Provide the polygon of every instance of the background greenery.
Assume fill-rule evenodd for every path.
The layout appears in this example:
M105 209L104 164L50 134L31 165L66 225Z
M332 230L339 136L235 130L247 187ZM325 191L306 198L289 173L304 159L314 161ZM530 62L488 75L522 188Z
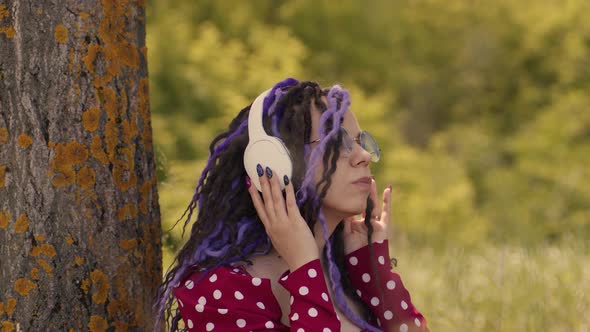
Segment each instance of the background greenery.
M315 80L327 86L338 82L351 91L352 107L362 127L372 132L384 149L382 161L374 167L380 189L391 183L394 189L392 254L400 260L399 268L418 308L425 314L432 331L590 331L590 257L588 247L590 232L590 102L590 2L586 0L554 1L389 0L359 1L275 1L148 0L148 44L154 135L157 151L160 199L164 231L169 230L186 208L208 155L208 144L254 96L286 77ZM165 234L165 269L183 240L181 224Z

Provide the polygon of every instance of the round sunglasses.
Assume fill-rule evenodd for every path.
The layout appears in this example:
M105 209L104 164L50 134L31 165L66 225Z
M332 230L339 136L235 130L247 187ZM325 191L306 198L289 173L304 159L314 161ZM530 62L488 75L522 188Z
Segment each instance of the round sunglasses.
M341 133L342 145L342 151L345 156L350 156L354 147L355 142L360 145L363 149L371 154L371 162L377 162L380 160L381 150L373 136L369 132L362 130L358 136L353 138L345 129L341 127L340 129ZM306 144L310 144L315 143L320 141L320 138L306 143Z

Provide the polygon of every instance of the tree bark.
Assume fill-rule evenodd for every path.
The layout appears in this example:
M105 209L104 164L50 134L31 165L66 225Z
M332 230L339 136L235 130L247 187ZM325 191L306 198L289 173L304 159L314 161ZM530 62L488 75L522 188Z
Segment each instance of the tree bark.
M145 11L143 1L104 0L100 1L0 1L0 331L120 331L151 330L153 321L151 304L161 277L160 219L148 97L147 63L145 41Z

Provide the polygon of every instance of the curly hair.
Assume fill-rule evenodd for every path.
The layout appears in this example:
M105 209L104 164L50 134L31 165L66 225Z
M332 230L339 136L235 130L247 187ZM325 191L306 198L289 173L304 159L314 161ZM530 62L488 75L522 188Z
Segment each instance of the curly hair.
M332 235L328 238L328 230L322 211L322 203L330 186L340 152L342 120L351 102L348 93L337 85L324 90L317 83L289 78L276 84L265 99L263 107L263 125L266 132L281 139L289 151L293 165L292 181L296 194L297 204L312 233L316 222L320 221L326 243L323 253L331 287L335 295L335 303L350 320L360 327L373 331L381 331L374 326L376 319L369 308L360 298L353 289L345 267L344 248L342 237L343 223L339 224ZM155 298L156 323L154 330L158 329L164 319L170 323L170 331L179 331L180 312L172 308L174 300L172 289L195 270L208 271L217 267L238 262L251 264L250 257L268 254L273 247L270 240L252 202L244 180L247 174L243 166L243 154L249 140L247 126L250 106L246 106L231 122L227 131L216 137L209 146L210 156L202 173L191 201L179 221L186 217L182 234L191 221L194 211L198 210L196 220L192 226L189 239L179 251L167 272ZM306 143L310 141L312 104L322 113L320 119L320 144L312 151ZM365 222L369 230L368 237L369 248L372 252L370 218L373 206L368 197ZM346 303L345 295L363 308L362 318L354 313ZM323 166L323 174L318 184L314 183L315 172L321 162ZM322 97L327 98L327 105L323 102Z

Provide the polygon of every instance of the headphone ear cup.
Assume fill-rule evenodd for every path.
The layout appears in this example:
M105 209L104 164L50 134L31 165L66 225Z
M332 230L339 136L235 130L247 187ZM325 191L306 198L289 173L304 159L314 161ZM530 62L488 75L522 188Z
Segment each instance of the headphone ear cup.
M291 180L292 172L292 164L289 152L281 140L275 137L268 136L259 140L249 143L244 153L244 166L246 171L252 182L260 192L261 187L256 167L259 163L263 168L270 167L273 172L273 176L278 176L281 189L285 188L283 178L286 174Z

